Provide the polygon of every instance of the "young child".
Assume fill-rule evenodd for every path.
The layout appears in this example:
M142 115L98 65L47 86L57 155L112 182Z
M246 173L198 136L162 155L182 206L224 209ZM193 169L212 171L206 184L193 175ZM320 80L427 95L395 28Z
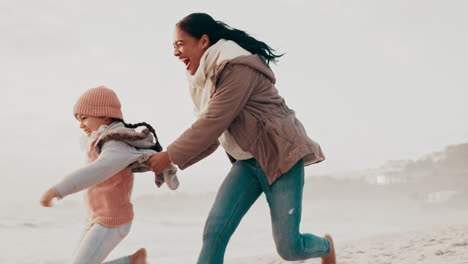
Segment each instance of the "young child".
M66 176L57 184L44 193L40 201L43 206L50 207L54 198L61 199L68 195L87 189L85 199L89 215L87 228L74 255L72 263L95 264L100 264L117 245L129 232L133 218L133 206L130 199L133 183L133 172L142 172L151 170L145 163L151 155L162 150L153 128L145 123L131 125L124 123L119 100L113 90L101 86L87 91L79 98L74 108L74 115L80 123L80 128L88 135L87 152L89 164ZM156 175L156 183L159 187L164 181L172 191L178 187L175 167L173 165L161 175ZM130 256L126 256L106 263L110 264L131 263L141 264L146 263L146 250L141 248ZM144 125L148 128L139 133L134 128Z

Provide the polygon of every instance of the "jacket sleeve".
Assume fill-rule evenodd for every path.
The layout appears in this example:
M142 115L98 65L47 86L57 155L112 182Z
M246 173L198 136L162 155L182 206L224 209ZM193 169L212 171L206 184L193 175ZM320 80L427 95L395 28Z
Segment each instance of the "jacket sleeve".
M204 113L188 129L171 144L167 148L171 161L183 169L195 163L190 161L199 161L199 155L203 155L205 150L213 146L219 137L229 126L243 108L247 102L254 89L254 80L259 78L260 73L247 66L237 64L233 65L227 64L219 74L218 80L215 84L215 89Z
M190 160L186 161L183 168L181 166L181 169L186 168L194 164L210 155L219 147L220 144L217 139L216 142L201 152L193 158ZM169 154L170 156L170 151Z
M102 182L108 179L135 161L141 156L134 147L120 141L112 140L104 143L100 154L96 160L73 172L64 177L59 183L55 185L55 188L62 198L66 196L80 191Z

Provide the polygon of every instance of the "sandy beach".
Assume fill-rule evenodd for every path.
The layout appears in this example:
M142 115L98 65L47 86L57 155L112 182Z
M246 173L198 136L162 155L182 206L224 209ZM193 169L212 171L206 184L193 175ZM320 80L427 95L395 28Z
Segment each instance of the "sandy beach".
M429 229L407 232L395 233L372 236L367 238L348 242L336 242L337 258L337 263L344 264L370 263L377 264L411 264L415 263L434 264L468 264L468 225L449 225ZM276 256L258 256L256 257L234 259L226 262L226 264L248 264L252 263L271 264L291 264L296 263L313 264L320 263L319 259L303 261L285 261Z

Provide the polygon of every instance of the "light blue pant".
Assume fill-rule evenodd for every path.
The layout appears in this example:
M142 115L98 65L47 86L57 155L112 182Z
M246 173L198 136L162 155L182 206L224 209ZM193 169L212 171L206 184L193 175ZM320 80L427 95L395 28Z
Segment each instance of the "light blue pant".
M241 161L236 161L219 189L213 206L206 221L203 238L203 246L197 264L222 264L226 247L231 236L245 214L262 193L265 193L270 210L274 239L278 253L284 260L301 260L329 255L330 245L327 239L310 234L299 234L299 229L301 218L302 196L304 181L304 167L302 159L286 173L279 178L271 187L268 183L267 179L255 159Z
M90 229L85 231L80 242L79 246L76 251L73 258L73 264L101 264L109 254L129 232L131 227L131 222L117 227L108 227L98 224L94 224ZM118 259L106 262L103 264L130 264L130 256L126 256Z

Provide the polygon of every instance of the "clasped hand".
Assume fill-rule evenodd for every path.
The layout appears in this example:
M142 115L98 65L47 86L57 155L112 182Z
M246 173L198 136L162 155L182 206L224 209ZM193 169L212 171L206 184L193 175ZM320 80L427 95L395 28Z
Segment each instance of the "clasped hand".
M165 169L169 167L171 161L167 152L165 151L163 152L159 152L154 154L148 159L147 163L150 168L152 168L153 171L158 174L162 173Z

